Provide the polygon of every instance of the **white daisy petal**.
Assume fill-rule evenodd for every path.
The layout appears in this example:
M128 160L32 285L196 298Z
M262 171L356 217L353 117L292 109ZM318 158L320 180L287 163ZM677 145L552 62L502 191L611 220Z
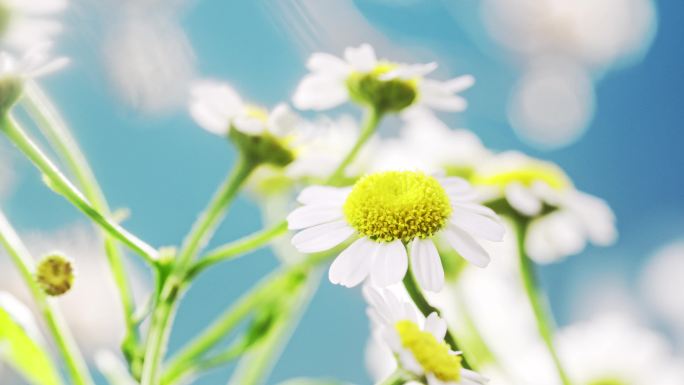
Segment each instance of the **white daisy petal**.
M432 312L426 319L424 330L430 333L438 340L443 340L445 337L447 329L447 324L436 312Z
M368 44L363 44L358 47L349 47L345 49L344 56L346 60L356 71L363 72L369 72L373 70L377 63L377 59L373 48Z
M445 89L449 90L449 92L456 93L463 91L470 88L475 84L475 78L471 75L465 75L446 81L444 84Z
M341 220L333 222L327 223L308 228L299 232L293 236L292 243L298 251L305 253L311 253L328 250L340 244L349 238L355 232L352 228L348 226L345 220Z
M533 216L538 214L542 208L542 203L539 198L532 193L528 188L517 182L513 182L508 184L505 189L506 200L514 209L527 216Z
M303 110L309 109L314 110L323 110L335 107L345 102L348 98L348 91L344 83L334 76L329 76L316 74L312 74L304 77L298 86L293 96L292 102L296 108Z
M273 109L269 115L267 126L270 132L274 135L281 138L293 132L301 124L301 120L300 116L292 111L286 103L280 103Z
M377 251L379 245L368 238L363 237L357 240L343 251L333 262L329 270L329 280L334 284L339 284L348 287L354 287L363 281L368 275L373 262L373 258Z
M252 135L259 135L263 133L266 129L266 123L256 118L251 117L247 116L238 116L233 119L233 124L234 128L241 132L245 134Z
M376 256L374 264L371 271L371 276L374 284L383 287L391 285L400 282L405 275L408 268L408 258L406 249L401 240L397 240L387 243L380 243L380 247Z
M454 226L448 226L442 233L449 244L462 256L467 260L476 266L481 267L485 267L489 264L490 258L487 252L468 234L464 231Z
M331 74L340 74L338 75L343 76L350 71L349 65L339 58L333 55L325 53L313 53L307 63L307 68L313 72L323 72Z
M330 222L341 219L343 216L343 212L339 206L332 206L324 204L317 204L313 205L305 205L294 210L287 216L288 228L291 230L298 230Z
M436 247L431 239L424 239L416 238L411 243L411 263L412 269L420 286L427 291L438 292L444 287L444 273L440 257Z
M455 208L449 221L454 225L477 237L493 241L502 241L504 235L505 229L498 219L493 218L489 216L483 215L467 210L460 208Z
M310 186L301 191L297 198L298 202L305 205L312 204L325 204L342 206L351 189L346 188L340 188L325 186Z

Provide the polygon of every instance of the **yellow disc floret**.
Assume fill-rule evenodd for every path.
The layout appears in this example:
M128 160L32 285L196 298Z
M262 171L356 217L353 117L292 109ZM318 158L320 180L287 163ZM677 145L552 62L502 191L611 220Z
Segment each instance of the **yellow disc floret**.
M473 179L474 184L495 186L503 188L509 184L515 182L520 183L528 187L532 185L536 182L543 182L554 189L561 190L571 187L572 184L569 179L561 169L552 163L540 162L530 162L519 167L504 167L499 171L476 174Z
M406 241L416 238L428 238L444 227L452 211L449 199L444 189L436 179L420 172L402 171L392 171L373 174L364 177L357 181L346 201L343 209L347 221L362 235L378 241L390 242L398 239Z
M460 380L461 368L461 357L457 355L452 354L447 344L443 341L438 341L431 333L421 330L413 321L403 320L396 323L395 327L404 348L410 351L426 373L430 373L440 380L447 382L457 382Z

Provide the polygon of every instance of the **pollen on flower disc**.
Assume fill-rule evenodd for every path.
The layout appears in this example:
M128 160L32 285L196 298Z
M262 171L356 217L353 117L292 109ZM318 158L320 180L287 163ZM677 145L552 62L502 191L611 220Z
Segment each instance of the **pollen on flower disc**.
M440 380L445 382L454 383L459 382L461 371L461 357L457 355L452 354L447 344L443 341L439 341L429 332L420 330L415 323L407 320L403 320L395 323L395 329L404 348L410 351L416 360L427 373L431 373Z
M356 183L346 201L343 208L345 216L350 225L363 235L375 240L389 242L399 239L404 241L408 241L415 238L425 238L430 237L443 228L447 221L452 211L448 195L444 189L436 179L421 172L403 171L392 171L368 175L362 178Z

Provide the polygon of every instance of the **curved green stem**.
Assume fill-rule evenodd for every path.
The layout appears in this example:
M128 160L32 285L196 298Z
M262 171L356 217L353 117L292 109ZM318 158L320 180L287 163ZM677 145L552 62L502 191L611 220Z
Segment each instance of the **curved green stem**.
M25 88L25 97L22 101L30 115L34 118L51 145L74 176L84 195L92 204L94 208L107 216L112 215L106 199L89 164L68 127L46 95L35 82L28 81ZM137 345L139 336L136 322L134 318L135 307L131 288L127 278L122 254L113 237L103 230L104 246L113 279L117 288L127 331L125 342Z
M308 282L300 288L298 293L290 295L295 298L290 299L291 303L285 312L279 316L279 320L268 330L267 334L259 344L243 357L228 383L230 385L258 385L264 382L274 367L278 357L285 348L286 344L309 304L319 284L321 276L320 272L315 272L307 277Z
M256 308L272 297L282 292L282 287L288 283L289 277L293 270L287 269L274 274L270 275L235 303L216 320L212 325L205 329L203 333L198 336L187 346L182 349L171 361L168 366L166 377L172 379L176 377L181 368L196 360L211 349L232 331Z
M337 167L326 180L325 184L329 185L333 185L337 183L345 177L345 172L347 168L353 161L366 143L376 131L379 124L383 116L382 113L373 108L367 110L364 124L361 132L354 145Z
M555 348L553 338L555 329L549 308L548 302L544 293L540 288L535 272L533 263L528 256L525 250L525 240L529 223L527 218L517 217L515 220L521 279L528 299L533 311L539 333L553 361L563 385L570 385L572 384L564 368Z
M421 313L427 317L433 312L441 315L440 310L431 305L418 286L410 266L404 278L403 283L409 295ZM451 331L447 330L445 341L453 351L461 351L455 337ZM465 352L462 353L462 364L465 369L472 369L467 359Z
M253 170L257 167L258 163L244 157L240 155L235 167L227 179L219 188L207 207L196 221L184 242L171 275L163 281L158 304L154 312L146 346L142 375L142 385L158 385L161 375L161 365L171 330L173 317L184 285L184 281L189 265L196 254L208 241L225 214L230 204L235 198L239 190Z
M249 159L239 154L237 162L228 178L219 188L210 202L207 207L193 225L190 232L184 242L178 257L178 265L185 268L194 257L197 253L209 240L232 202L245 181L258 165L258 162Z
M406 372L398 368L386 378L375 384L378 385L400 385L404 384L408 381Z
M148 263L155 265L157 257L157 251L153 248L120 226L114 221L106 217L91 204L85 197L57 168L52 162L25 133L14 119L8 113L0 123L0 128L20 151L24 153L44 175L46 181L54 191L62 195L75 206L112 236L120 241L142 256Z
M91 377L84 359L77 346L65 322L57 309L38 285L33 275L35 270L33 259L18 235L2 212L0 210L0 242L7 251L28 287L45 320L47 325L64 360L74 384L81 385L95 385Z
M200 373L205 372L229 363L239 358L250 347L243 341L239 341L225 350L206 359L195 361L186 361L169 369L164 375L162 379L162 385L168 385L180 382L182 384L185 380L193 377Z
M266 245L275 238L283 234L287 231L287 222L282 222L271 227L247 236L243 238L210 251L190 268L187 279L191 279L204 270L213 265L221 262L231 260L239 256L257 249Z

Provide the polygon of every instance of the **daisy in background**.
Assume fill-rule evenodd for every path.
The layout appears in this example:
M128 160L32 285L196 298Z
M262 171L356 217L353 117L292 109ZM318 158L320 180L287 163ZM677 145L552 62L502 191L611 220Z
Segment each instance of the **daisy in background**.
M371 166L372 171L419 169L429 173L445 173L449 176L458 176L468 179L477 165L491 156L478 137L469 130L461 129L451 129L430 111L426 110L412 110L402 115L405 123L399 132L399 137L384 140L382 144L375 149L377 153Z
M293 97L293 104L300 109L326 110L341 105L349 100L375 108L381 112L399 112L411 106L430 108L447 111L462 111L467 107L467 101L457 94L471 87L474 83L474 77L467 75L445 81L432 80L424 77L437 68L436 63L418 64L403 64L377 58L373 48L366 43L358 47L348 47L344 53L344 59L325 53L315 53L309 58L307 66L311 73L305 76L298 86Z
M396 357L400 367L429 385L474 385L487 383L487 379L475 372L462 367L460 352L453 352L444 340L447 330L446 322L435 313L431 313L425 320L420 316L411 302L401 300L392 292L388 290L378 290L366 285L362 293L369 304L368 314L373 324L376 329L374 333L389 349Z
M439 254L433 240L437 237L443 238L450 246L466 259L477 266L484 267L489 263L489 255L477 242L476 237L492 241L501 241L505 230L494 211L474 202L477 194L464 179L452 177L434 177L418 171L389 171L366 175L358 180L353 187L343 188L314 186L304 189L297 199L303 206L294 210L287 218L290 230L300 230L292 239L292 243L302 253L313 253L328 250L355 236L356 240L337 257L330 267L329 278L332 283L354 287L369 277L374 285L386 286L400 282L407 272L409 261L407 247L410 251L412 271L422 288L432 291L440 291L444 283L444 273Z
M489 201L504 199L512 209L522 216L531 218L525 243L526 252L536 261L542 263L555 262L567 256L581 252L589 241L597 245L606 246L611 244L616 240L615 216L606 202L598 198L577 190L567 175L555 164L531 158L521 153L511 151L502 153L494 156L479 166L471 179L474 185L478 186Z
M19 50L24 50L46 41L51 41L62 29L62 24L54 18L68 6L67 0L0 0L0 43L8 47Z
M559 355L565 364L569 375L576 385L678 385L684 383L684 360L673 356L670 346L664 337L640 326L632 319L619 314L605 314L592 320L572 325L560 331L557 337Z
M267 132L277 136L284 136L294 129L299 120L299 116L291 111L286 104L279 104L270 112L260 107L245 103L237 92L229 84L208 80L196 81L191 87L189 109L191 115L200 126L212 134L226 136L232 127L245 134L257 136Z

